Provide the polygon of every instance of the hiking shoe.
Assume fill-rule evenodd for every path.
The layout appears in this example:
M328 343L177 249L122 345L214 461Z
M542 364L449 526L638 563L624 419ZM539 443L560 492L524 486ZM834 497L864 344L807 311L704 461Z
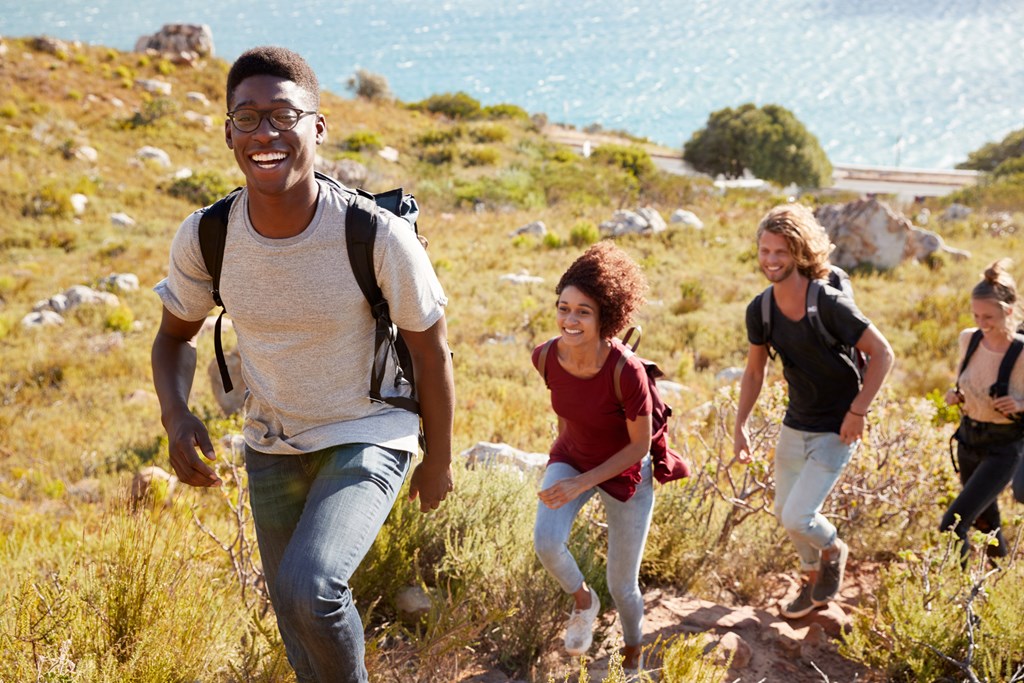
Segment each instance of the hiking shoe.
M590 588L591 606L585 610L575 609L571 613L566 630L564 642L566 651L569 655L576 656L585 654L591 648L593 626L600 609L600 604L597 594Z
M820 606L825 605L837 595L842 583L849 550L848 545L837 537L832 546L839 552L830 553L830 557L826 560L824 552L822 556L821 567L812 591L812 600L815 605Z
M803 583L800 591L796 598L787 604L781 607L780 613L784 617L790 619L795 619L803 617L810 613L818 607L812 599L812 594L815 584L805 579Z

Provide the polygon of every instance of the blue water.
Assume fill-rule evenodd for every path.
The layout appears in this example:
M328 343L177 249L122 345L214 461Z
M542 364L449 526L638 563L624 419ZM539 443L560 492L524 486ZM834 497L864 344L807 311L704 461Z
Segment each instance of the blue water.
M357 3L334 0L177 0L172 3L142 3L137 0L0 0L0 35L50 35L131 50L137 38L171 22L206 23L212 27L217 55L230 60L249 46L272 43L288 46L308 57L326 88L345 95L345 82L359 67L385 75L398 98L413 102L434 93L463 90L487 104L510 101L556 121L628 130L678 148L717 109L747 102L780 104L792 110L819 139L833 162L947 168L966 158L967 153L1024 125L1024 3L1019 0L779 0L759 3L746 0L511 0L379 0Z

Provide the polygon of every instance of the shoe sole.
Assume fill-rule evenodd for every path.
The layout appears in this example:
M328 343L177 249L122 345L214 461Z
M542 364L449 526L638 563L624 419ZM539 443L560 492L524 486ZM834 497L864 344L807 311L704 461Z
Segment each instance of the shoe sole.
M824 605L815 604L804 610L797 612L788 612L783 609L780 611L780 615L788 619L798 619L808 615L820 608Z

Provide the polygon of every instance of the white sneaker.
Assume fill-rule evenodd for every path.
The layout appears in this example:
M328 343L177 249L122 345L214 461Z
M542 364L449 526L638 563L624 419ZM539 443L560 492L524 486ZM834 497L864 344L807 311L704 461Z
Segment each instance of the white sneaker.
M597 594L590 588L591 606L584 610L574 609L570 616L565 635L565 649L569 655L576 656L585 654L590 648L592 644L592 633L595 620L600 610L600 604Z

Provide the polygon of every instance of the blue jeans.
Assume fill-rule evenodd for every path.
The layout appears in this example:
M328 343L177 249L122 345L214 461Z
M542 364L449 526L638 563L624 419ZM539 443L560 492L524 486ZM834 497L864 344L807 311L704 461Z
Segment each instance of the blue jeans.
M246 447L245 456L255 528L268 589L291 666L301 683L366 683L368 677L364 662L364 630L349 587L349 580L371 546L392 507L410 465L410 454L367 444L347 444L303 455L266 455Z
M774 510L777 518L796 547L800 558L801 570L805 572L819 569L822 549L832 544L838 535L836 529L821 512L823 503L843 472L859 442L849 445L843 444L838 434L830 432L819 433L799 431L783 425L775 453L775 493Z
M534 532L534 546L541 563L567 593L574 593L583 586L584 577L567 546L574 519L585 504L595 493L599 493L605 507L608 529L607 584L618 611L625 644L629 646L641 645L644 604L638 581L640 565L652 516L654 498L650 457L643 460L642 479L633 496L625 502L618 501L599 488L590 489L559 509L553 510L539 502ZM579 471L565 463L555 462L548 465L541 488L548 488L560 480L578 475Z

